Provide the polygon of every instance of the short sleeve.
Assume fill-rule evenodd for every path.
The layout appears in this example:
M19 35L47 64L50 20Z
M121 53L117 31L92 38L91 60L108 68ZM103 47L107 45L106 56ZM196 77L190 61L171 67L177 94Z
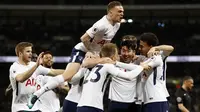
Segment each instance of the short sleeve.
M149 61L148 65L152 67L153 68L159 66L163 63L161 56L162 55L159 55L151 57L151 59Z
M18 74L21 73L19 69L18 70L17 66L12 65L10 68L9 73L10 71L10 77L13 77L15 79Z
M95 23L97 24L95 24L85 32L92 38L96 37L95 36L95 35L104 34L103 31L104 33L104 27L102 25Z
M177 104L179 104L183 103L183 98L180 90L177 90L176 95L175 93L176 99Z

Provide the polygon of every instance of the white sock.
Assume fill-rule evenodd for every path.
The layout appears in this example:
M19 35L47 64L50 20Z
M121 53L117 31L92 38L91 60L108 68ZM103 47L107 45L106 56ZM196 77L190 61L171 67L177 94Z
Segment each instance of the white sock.
M36 95L38 97L39 97L44 93L49 90L56 88L58 85L63 83L64 81L64 79L62 75L57 75L59 76L53 77L42 87L40 88L42 89L40 89L33 94Z

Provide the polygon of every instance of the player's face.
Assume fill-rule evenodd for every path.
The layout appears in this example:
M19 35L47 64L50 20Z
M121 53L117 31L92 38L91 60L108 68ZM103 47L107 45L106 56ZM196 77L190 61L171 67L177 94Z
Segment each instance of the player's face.
M187 86L189 90L193 90L192 89L194 85L193 86L193 82L194 84L193 79L189 79L188 81L187 79Z
M53 62L53 58L51 54L45 54L43 57L43 66L50 68L52 66Z
M120 51L121 53L121 58L120 56L121 60L122 61L126 63L130 63L135 55L135 51L131 49L130 48L129 50L127 46L122 46Z
M123 6L116 6L110 10L111 15L111 19L115 22L121 22L121 20L122 20L124 15L124 11Z
M140 40L140 42L139 51L141 55L147 56L148 51L150 50L152 46L150 46L145 42Z
M22 58L23 61L26 62L30 62L32 57L32 47L25 47L22 53L21 51L19 54Z

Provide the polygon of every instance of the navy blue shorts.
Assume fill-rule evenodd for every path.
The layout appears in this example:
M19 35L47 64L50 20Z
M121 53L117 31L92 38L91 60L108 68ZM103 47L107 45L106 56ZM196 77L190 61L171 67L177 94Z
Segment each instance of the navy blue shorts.
M103 110L93 107L85 106L81 106L83 107L77 107L77 112L103 112Z
M136 107L135 110L134 107L135 103L126 103L122 102L110 101L109 105L108 112L132 112L133 110L135 111Z
M168 112L169 110L169 106L167 101L165 102L157 102L149 103L144 105L144 112Z
M86 53L80 50L78 50L74 48L73 47L70 58L69 63L71 62L80 63L81 64L84 58Z
M63 112L76 112L77 110L77 103L67 100L64 100L63 105Z

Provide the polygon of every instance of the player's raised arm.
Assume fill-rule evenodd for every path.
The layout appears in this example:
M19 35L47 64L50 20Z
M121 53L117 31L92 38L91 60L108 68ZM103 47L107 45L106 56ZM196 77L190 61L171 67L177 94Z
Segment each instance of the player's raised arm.
M168 56L171 54L172 51L173 53L174 47L170 45L160 45L158 46L152 47L148 52L147 54L149 58L150 57L153 56L156 51L163 51L163 55Z
M43 53L42 53L38 56L36 64L30 69L28 71L21 73L18 74L17 72L15 73L14 73L16 77L15 76L16 81L23 82L29 78L34 72L37 68L42 62L41 63L41 58ZM16 71L17 71L17 70L16 69ZM11 70L11 72L12 72L12 71Z

